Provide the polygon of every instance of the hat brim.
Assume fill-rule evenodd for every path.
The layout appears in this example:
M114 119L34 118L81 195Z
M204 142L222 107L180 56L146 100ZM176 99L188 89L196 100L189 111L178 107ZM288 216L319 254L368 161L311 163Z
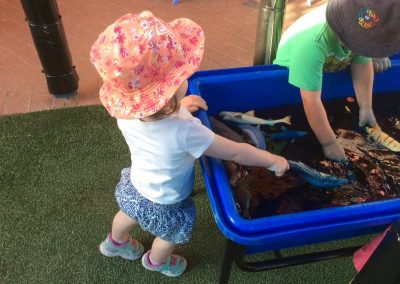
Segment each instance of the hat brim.
M121 119L134 119L149 116L157 112L163 108L173 96L182 83L190 77L199 67L204 51L204 34L200 26L189 19L184 18L180 18L169 23L177 41L181 45L185 47L185 52L179 53L179 58L175 58L175 62L180 62L179 66L172 68L162 76L171 79L169 83L162 82L157 80L143 88L126 92L120 88L116 88L113 84L105 82L101 88L99 93L101 102L108 111L111 116ZM154 99L154 95L146 104L135 103L134 97L138 95L151 97L147 95L153 93L163 91L158 95L159 99ZM184 36L186 29L193 29L199 31L197 41L193 43L187 44L188 38Z
M345 46L351 50L356 54L368 57L381 58L390 56L400 51L400 43L395 40L392 42L382 42L374 39L375 38L368 35L369 31L362 28L357 22L354 17L348 15L357 15L357 11L355 6L349 7L346 5L346 1L336 0L329 0L327 4L326 15L326 20L328 24Z

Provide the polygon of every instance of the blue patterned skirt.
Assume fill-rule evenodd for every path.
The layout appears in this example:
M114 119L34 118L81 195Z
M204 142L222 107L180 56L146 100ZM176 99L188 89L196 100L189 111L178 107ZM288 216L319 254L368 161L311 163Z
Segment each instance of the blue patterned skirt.
M194 204L190 196L177 204L160 204L152 202L141 195L133 186L130 179L130 168L124 168L121 172L121 179L117 185L115 194L117 202L121 210L131 218L139 223L142 229L166 241L176 244L181 244L186 243L190 240L195 223L196 215L196 210Z

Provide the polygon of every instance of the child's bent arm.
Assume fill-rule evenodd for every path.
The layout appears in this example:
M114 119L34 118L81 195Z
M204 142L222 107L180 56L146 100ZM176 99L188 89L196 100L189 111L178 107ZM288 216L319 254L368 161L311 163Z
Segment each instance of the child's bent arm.
M336 140L336 136L331 127L328 120L326 112L321 100L321 91L307 91L301 89L300 91L302 99L305 112L309 123L312 129L323 148L325 156L331 159L338 161L345 161L346 159L345 153L343 149Z
M204 154L211 157L218 158L224 160L230 160L243 165L264 167L269 169L275 172L279 176L283 174L289 168L287 160L281 157L259 149L249 144L243 143L238 143L228 139L216 134L213 142Z

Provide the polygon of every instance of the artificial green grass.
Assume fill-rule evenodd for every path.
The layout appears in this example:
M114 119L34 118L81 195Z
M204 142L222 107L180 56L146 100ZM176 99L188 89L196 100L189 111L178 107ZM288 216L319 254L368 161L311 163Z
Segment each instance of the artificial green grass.
M217 283L224 250L224 238L216 226L200 171L197 164L194 195L198 216L193 239L189 244L178 247L177 252L187 258L189 265L188 270L181 277L172 279L144 269L138 261L129 262L118 258L107 258L98 253L98 246L109 232L113 216L118 210L114 197L114 190L121 169L130 164L128 149L114 121L101 106L92 106L46 111L27 114L0 117L0 283L198 283ZM345 258L257 273L244 272L233 266L230 283L265 283L306 284L321 283L328 284L347 283L356 274L350 258ZM149 249L152 241L152 236L137 229L131 233ZM368 239L365 237L330 243L329 248L358 244ZM286 250L290 253L305 252L326 247L326 244L297 249Z

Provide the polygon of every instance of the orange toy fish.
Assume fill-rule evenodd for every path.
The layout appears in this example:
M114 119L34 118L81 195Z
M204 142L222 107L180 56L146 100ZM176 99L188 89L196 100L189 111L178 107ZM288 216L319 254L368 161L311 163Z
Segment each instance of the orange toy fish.
M378 125L373 126L375 127L365 127L366 132L369 134L372 139L380 144L385 147L394 152L400 152L400 143L382 131Z

